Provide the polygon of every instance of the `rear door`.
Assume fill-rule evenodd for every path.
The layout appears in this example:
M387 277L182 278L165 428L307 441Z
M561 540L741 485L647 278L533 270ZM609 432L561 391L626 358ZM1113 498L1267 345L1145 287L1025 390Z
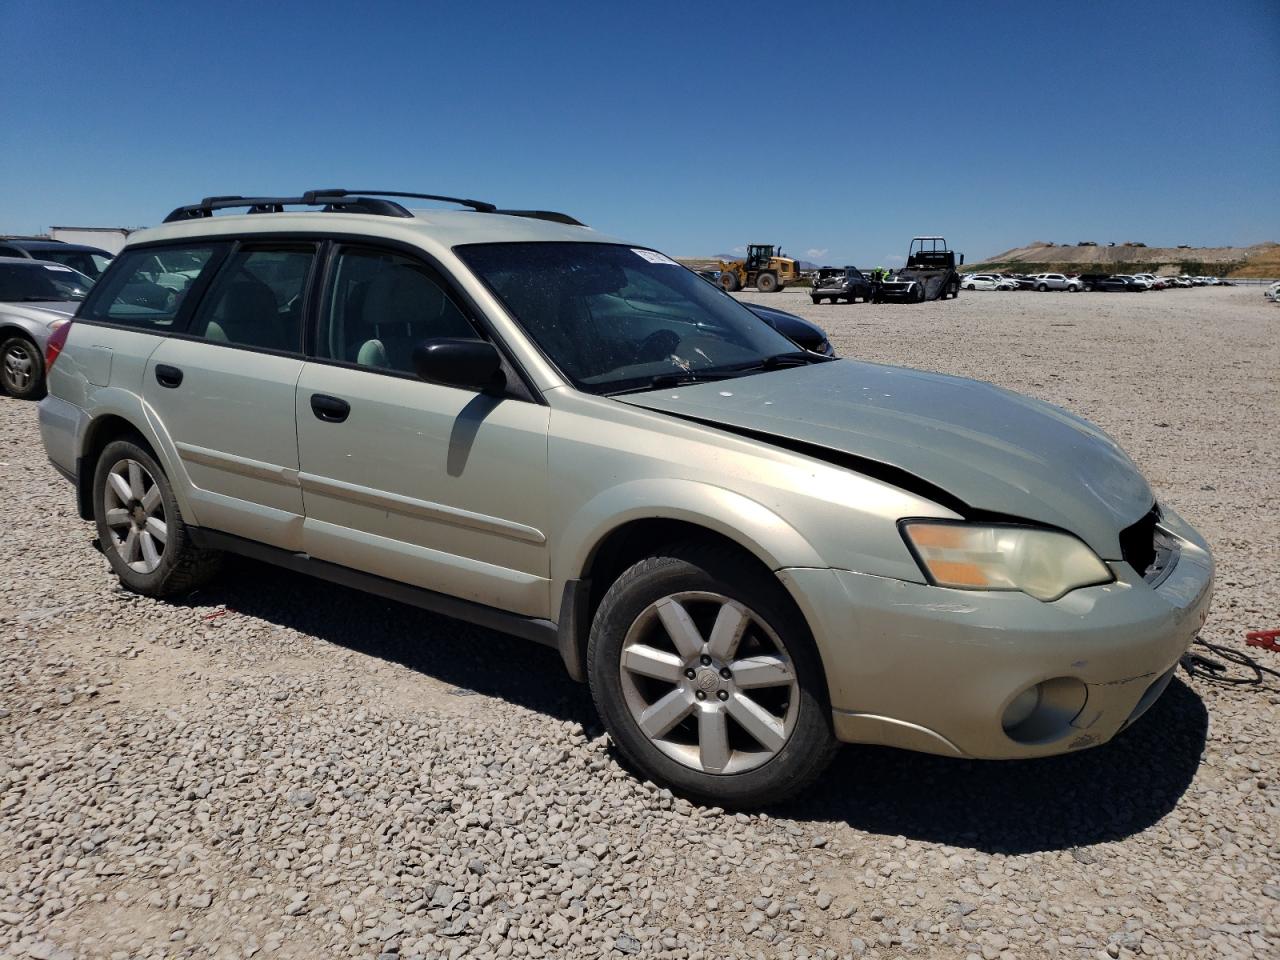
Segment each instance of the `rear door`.
M412 348L423 340L438 337L487 337L477 313L436 268L415 255L372 245L335 246L322 301L315 348L298 381L296 409L300 478L306 510L303 541L307 554L338 564L520 614L545 618L549 610L547 456L548 408L526 396L496 395L424 382L413 373Z
M294 393L303 365L302 338L308 286L316 257L316 242L251 241L238 242L230 251L199 302L184 332L164 340L149 358L143 380L143 396L174 444L190 484L190 497L202 526L292 550L301 550L303 503L298 480L298 450L294 414ZM173 291L173 286L156 284L161 291Z

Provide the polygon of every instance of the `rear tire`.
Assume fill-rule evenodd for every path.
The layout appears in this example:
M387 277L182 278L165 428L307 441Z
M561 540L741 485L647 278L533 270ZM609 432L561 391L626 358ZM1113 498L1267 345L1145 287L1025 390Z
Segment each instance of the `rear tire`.
M45 396L44 363L39 348L26 336L14 335L0 343L0 382L9 394L18 399L36 400Z
M826 768L837 751L823 671L807 626L778 580L729 548L694 543L671 546L629 568L610 587L593 618L587 654L590 688L596 708L620 751L641 773L694 800L727 807L760 807L806 789ZM746 682L748 660L752 661L752 683Z
M133 440L123 439L107 444L95 467L92 492L95 518L101 547L122 585L133 592L157 598L186 594L204 584L217 573L223 556L218 552L199 549L191 541L189 529L183 521L173 490L161 466L147 450Z
M779 285L777 276L770 272L761 272L757 277L756 286L757 290L762 293L768 293L775 292L779 289Z
M1042 283L1038 285L1036 289L1040 292L1047 292L1048 288L1047 285Z

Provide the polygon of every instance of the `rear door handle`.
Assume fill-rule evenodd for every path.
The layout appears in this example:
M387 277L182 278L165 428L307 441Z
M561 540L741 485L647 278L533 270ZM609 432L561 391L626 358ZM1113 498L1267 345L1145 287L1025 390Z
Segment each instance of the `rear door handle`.
M350 404L339 398L321 394L312 394L310 401L311 407L315 416L322 421L336 423L344 422L350 414Z
M155 378L160 385L167 388L176 388L181 385L183 378L183 371L179 368L165 364L157 364L155 368Z

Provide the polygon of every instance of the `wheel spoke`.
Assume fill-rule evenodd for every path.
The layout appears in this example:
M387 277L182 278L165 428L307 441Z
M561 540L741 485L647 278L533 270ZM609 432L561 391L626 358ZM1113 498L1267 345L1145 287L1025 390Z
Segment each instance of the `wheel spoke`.
M142 506L149 515L154 512L161 502L161 495L159 485L154 482L141 499Z
M147 519L145 526L146 532L155 540L162 545L167 542L167 528L164 522L156 517L152 516Z
M661 738L693 711L694 704L685 690L677 689L671 691L643 711L638 718L640 726L652 738Z
M120 545L119 549L122 556L126 563L133 563L137 561L139 550L139 537L137 528L131 526L124 542Z
M130 523L131 518L128 510L121 508L113 508L107 510L105 519L108 527L115 528L124 526Z
M707 642L708 654L720 661L726 661L732 658L750 622L745 610L739 605L731 601L721 606Z
M119 473L114 470L109 474L109 481L112 491L118 499L121 504L128 504L132 499L132 492L128 481Z
M145 493L143 482L143 472L141 467L136 461L128 461L128 483L132 498L140 501Z
M139 533L139 538L143 558L149 568L153 569L159 562L159 554L154 541L150 533L144 529Z
M700 761L703 771L711 773L721 773L728 764L731 754L728 739L726 711L717 703L714 707L702 709L699 716L699 737Z
M782 657L775 655L761 655L734 661L731 666L734 682L740 688L746 689L778 686L790 684L794 679L791 668Z
M682 604L670 597L659 603L658 612L663 625L683 660L689 660L701 653L703 645L703 639L697 627Z
M729 715L752 737L770 752L776 752L786 743L782 724L753 700L741 693L735 693L726 703Z
M677 684L681 678L682 659L676 655L644 644L636 644L625 648L623 662L624 668L641 675Z

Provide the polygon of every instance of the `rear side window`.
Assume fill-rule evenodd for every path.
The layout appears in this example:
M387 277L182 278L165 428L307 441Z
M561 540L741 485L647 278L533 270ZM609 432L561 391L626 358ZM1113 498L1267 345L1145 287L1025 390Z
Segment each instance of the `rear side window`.
M347 248L338 252L317 351L320 357L389 371L414 373L413 350L422 341L434 338L474 338L478 334L435 273L418 260L390 252Z
M219 248L216 244L168 249L144 248L125 250L114 262L111 268L93 290L79 314L82 318L98 322L171 332L187 294L213 260Z
M304 296L315 254L314 244L240 247L224 264L203 297L187 332L211 341L275 351L300 352Z

